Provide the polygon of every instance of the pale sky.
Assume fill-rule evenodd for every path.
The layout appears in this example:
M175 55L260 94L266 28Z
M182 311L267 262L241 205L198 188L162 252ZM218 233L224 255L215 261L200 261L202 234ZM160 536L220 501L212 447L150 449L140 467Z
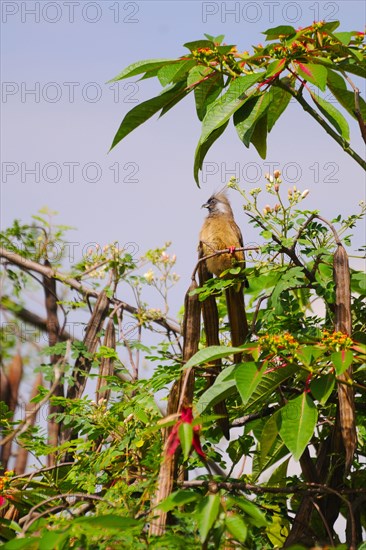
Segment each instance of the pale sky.
M138 255L172 240L171 250L178 258L176 269L182 278L172 293L172 313L176 314L182 303L196 259L197 236L205 213L200 208L214 190L222 186L233 175L240 175L240 184L248 189L265 184L263 174L276 168L284 170L290 184L311 190L304 207L319 210L327 218L353 213L364 196L364 175L362 170L298 105L292 104L269 135L267 160L263 161L252 146L247 150L240 142L232 125L206 156L201 189L197 188L193 178L193 155L200 133L200 124L196 117L193 96L189 96L160 120L155 117L130 135L108 155L108 149L123 117L134 105L155 95L162 89L154 79L138 82L136 77L111 85L105 83L132 62L144 59L179 57L185 53L184 42L202 38L204 33L225 35L225 42L238 45L239 51L263 41L262 31L280 24L306 26L316 19L341 19L341 30L363 30L365 11L364 1L233 2L167 1L73 1L2 1L2 123L2 228L10 225L15 217L27 222L44 205L59 212L56 222L76 227L68 236L78 259L91 243L133 243ZM259 242L241 207L240 196L231 191L236 217L247 243ZM353 147L362 155L363 148L356 123L350 120ZM358 226L355 245L364 244L364 227Z

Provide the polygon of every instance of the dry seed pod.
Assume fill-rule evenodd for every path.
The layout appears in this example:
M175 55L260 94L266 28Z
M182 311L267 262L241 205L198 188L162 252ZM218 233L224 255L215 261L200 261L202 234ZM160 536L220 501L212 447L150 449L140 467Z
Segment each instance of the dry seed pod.
M195 280L193 279L185 297L185 308L183 324L183 337L184 341L183 348L183 360L188 361L198 350L200 335L200 320L201 304L197 294L191 295L191 292L197 290L198 286Z
M333 273L335 285L335 293L336 297L335 310L335 331L339 331L350 336L352 332L351 309L350 274L349 268L348 256L342 244L338 243L337 249L334 255L333 266ZM350 469L357 443L355 415L354 394L353 388L340 382L338 385L338 394L340 427L346 455L346 471ZM348 370L338 377L341 381L345 381L349 380L352 374L352 365Z

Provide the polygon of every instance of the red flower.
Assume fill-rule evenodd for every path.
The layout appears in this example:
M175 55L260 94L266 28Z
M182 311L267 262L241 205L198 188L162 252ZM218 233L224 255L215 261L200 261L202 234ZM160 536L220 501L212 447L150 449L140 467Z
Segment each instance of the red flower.
M181 414L180 418L174 426L169 436L167 443L167 453L169 456L173 456L180 443L179 437L178 433L179 427L182 423L192 424L193 418L193 413L191 407L182 407ZM205 458L205 454L201 447L199 436L200 426L196 425L193 426L193 430L192 447L201 457Z

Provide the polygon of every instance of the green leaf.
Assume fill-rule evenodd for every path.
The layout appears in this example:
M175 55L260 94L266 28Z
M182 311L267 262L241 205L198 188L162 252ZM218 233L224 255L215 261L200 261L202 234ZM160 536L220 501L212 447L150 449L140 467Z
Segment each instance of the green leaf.
M330 396L331 395L335 385L335 377L331 374L327 374L315 379L311 381L310 385L310 389L312 394L316 400L320 401L320 404L325 405Z
M261 466L263 466L265 459L269 454L275 443L278 438L279 431L280 425L280 411L276 411L267 421L264 426L259 443L260 443L260 451L259 462Z
M238 109L234 116L234 124L239 137L246 147L249 147L256 123L265 114L270 102L270 94L263 91L261 95L251 98Z
M261 34L266 34L266 39L269 40L273 40L278 38L283 35L291 35L296 34L296 30L291 26L282 25L280 26L276 26L278 27L268 29Z
M163 66L157 73L158 78L162 86L166 86L172 82L176 82L182 79L196 64L196 60L192 59L187 60L183 60L176 63Z
M348 123L344 116L330 103L314 94L310 94L313 100L319 109L322 113L335 128L340 135L347 141L351 140L350 139L350 132Z
M253 362L247 362L239 365L235 372L235 378L236 384L244 405L246 404L258 385L261 380L266 369L266 363L262 364L263 365Z
M223 358L243 351L243 349L239 347L221 346L209 346L200 350L191 357L185 364L185 368L189 368L200 364L213 361L217 359Z
M210 531L214 524L218 516L220 507L220 496L217 492L216 494L210 494L203 499L202 503L199 508L198 521L198 527L200 535L200 539L203 544L206 540Z
M340 32L336 33L333 33L333 36L337 38L341 43L347 46L350 42L352 38L353 34L352 32Z
M331 354L331 359L336 371L336 373L338 376L344 373L349 367L352 363L354 359L353 352L350 350L342 350Z
M170 103L177 99L183 99L188 92L187 91L184 82L179 82L174 87L151 99L141 103L129 111L124 118L114 138L111 148L112 149L132 131Z
M287 379L291 377L294 373L298 371L298 366L294 364L290 364L285 367L280 368L272 372L264 373L263 377L261 381L249 400L247 404L247 408L257 407L261 403L267 400L268 396L277 389L277 387L281 384Z
M168 512L174 509L190 502L197 501L199 498L199 494L191 490L179 490L172 493L160 503L157 507L158 508L165 512Z
M241 517L235 514L231 515L226 515L225 520L225 525L230 534L234 537L233 538L239 542L244 543L246 539L247 535L247 527L245 523Z
M276 86L272 86L269 91L270 95L270 103L267 112L267 124L268 132L270 132L281 115L287 107L291 99L291 94L284 90Z
M236 391L235 372L237 365L233 365L222 370L215 380L214 384L207 389L200 397L196 405L197 414L202 414L208 407L212 406L233 394Z
M255 147L258 153L262 159L266 159L267 147L267 112L265 115L260 118L255 125L255 127L251 137L251 142Z
M224 95L219 97L209 108L203 121L201 137L199 141L201 144L208 139L211 133L227 122L236 111L244 104L248 97L245 93L249 88L263 77L264 73L260 72L237 78L231 82L227 91Z
M112 513L107 515L95 516L89 516L85 517L77 518L73 520L73 525L78 524L83 524L81 525L89 524L96 528L108 528L122 530L141 525L141 521L133 518L114 515Z
M178 433L183 453L184 460L187 460L189 456L191 450L193 438L193 429L192 424L187 422L183 422L178 429Z
M296 62L298 72L305 80L310 82L318 87L323 91L325 91L327 79L327 70L324 66L316 64L310 64L312 63L306 64Z
M49 531L41 535L38 548L40 550L48 550L51 548L54 550L60 550L64 548L64 543L69 537L69 532L61 532Z
M196 106L197 117L202 121L206 114L207 110L213 101L215 101L220 93L224 86L224 82L222 74L208 67L196 66L190 70L187 80L187 86L194 87L194 91Z
M255 521L256 527L267 527L268 523L263 513L255 504L248 500L244 497L237 497L229 496L227 500L227 504L228 508L231 508L237 506Z
M296 355L306 367L311 367L322 354L324 354L324 350L318 347L314 346L302 346L296 350Z
M203 40L199 40L185 43L184 47L188 48L191 52L198 50L196 49L205 48L213 49L215 48L215 44L210 40L206 40L202 39Z
M151 60L144 60L136 62L130 65L123 70L120 74L106 83L114 82L143 73L147 73L151 71L155 71L169 64L173 64L177 62L177 60L169 59L155 59Z
M291 457L290 456L282 462L273 472L268 480L268 485L271 486L277 486L281 487L286 485L286 479L289 462Z
M348 90L344 79L339 74L332 70L328 70L328 74L327 81L328 86L333 95L338 101L347 111L353 118L356 118L355 112L355 99L354 92ZM361 96L359 97L360 111L363 119L366 120L366 103Z
M212 132L207 140L203 144L199 143L196 149L194 161L194 178L199 188L199 172L202 168L205 157L208 151L216 140L220 137L227 127L229 123L229 120L223 125L217 129Z
M305 391L301 395L290 401L281 410L281 419L280 436L291 453L292 453L295 460L299 460L311 438L314 432L318 416L317 410L312 400Z

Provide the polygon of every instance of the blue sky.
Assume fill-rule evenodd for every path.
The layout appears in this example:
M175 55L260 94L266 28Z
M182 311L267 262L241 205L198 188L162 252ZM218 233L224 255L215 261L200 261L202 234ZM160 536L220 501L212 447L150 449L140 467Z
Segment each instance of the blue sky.
M225 41L245 50L263 40L262 30L285 23L303 27L316 19L340 19L342 30L363 30L365 9L363 1L233 2L104 1L92 2L81 0L73 2L2 1L2 188L2 226L7 227L15 217L27 222L44 204L59 212L56 222L76 227L69 235L69 240L78 244L74 249L81 254L88 243L135 242L140 253L171 240L181 278L172 296L173 314L180 308L196 258L197 236L205 213L199 208L212 191L222 186L233 173L239 173L241 185L251 188L265 183L263 177L271 165L286 171L290 183L311 191L304 207L318 209L329 218L354 212L360 199L364 198L364 173L297 105L292 104L269 135L267 161L261 160L253 147L245 149L231 127L207 155L201 190L193 181L193 156L200 129L191 95L159 121L155 118L129 136L108 155L108 150L118 125L130 108L161 90L154 81L126 80L117 85L104 84L129 64L141 59L178 57L184 53L183 43L203 37L204 33L225 35ZM232 192L235 213L246 242L258 242L258 238L242 210L239 197ZM352 143L361 155L363 148L356 124L350 120ZM365 225L356 231L355 245L363 244Z

